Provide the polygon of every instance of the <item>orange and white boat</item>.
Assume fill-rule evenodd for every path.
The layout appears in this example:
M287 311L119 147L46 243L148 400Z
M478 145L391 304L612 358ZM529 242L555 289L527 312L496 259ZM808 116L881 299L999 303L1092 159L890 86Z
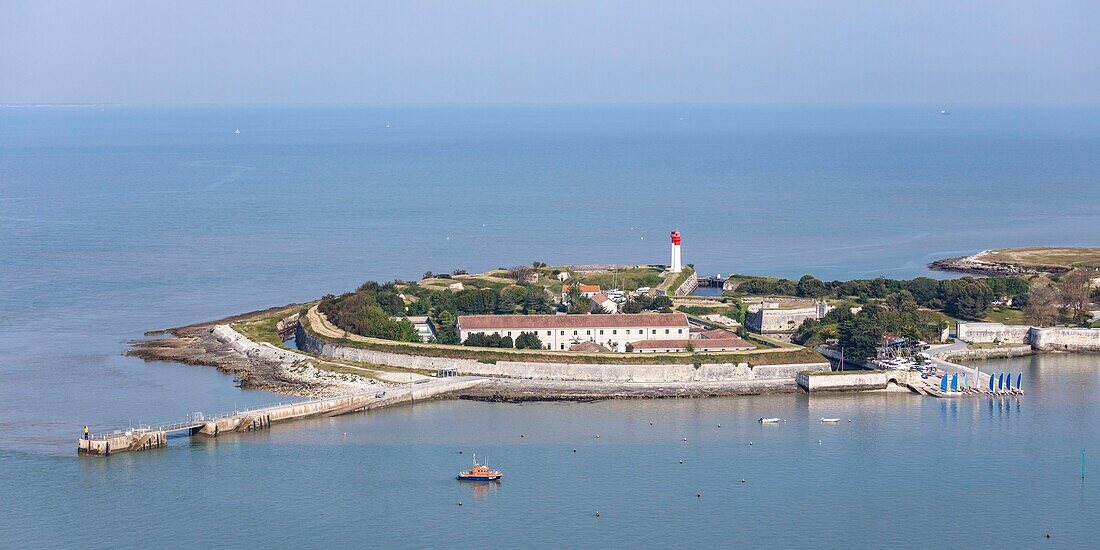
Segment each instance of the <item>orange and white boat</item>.
M466 481L497 481L503 476L502 472L489 469L487 466L479 465L476 460L476 455L474 455L472 468L467 471L460 472L455 479Z

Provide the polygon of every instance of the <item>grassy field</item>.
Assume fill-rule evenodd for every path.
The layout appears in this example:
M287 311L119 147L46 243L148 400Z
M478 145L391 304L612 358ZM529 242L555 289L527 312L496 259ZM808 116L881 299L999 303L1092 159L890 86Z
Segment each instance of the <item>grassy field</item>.
M681 272L673 277L664 279L664 281L658 288L665 290L669 296L674 296L676 290L689 276L695 272L693 266L687 265L682 267Z
M581 277L580 281L585 284L595 284L600 285L602 289L619 288L626 291L631 291L643 287L656 287L664 280L660 269L649 267L636 267L610 272L588 273Z
M1069 248L1047 247L1032 247L1030 248L1017 248L1001 249L980 253L973 258L978 260L1004 263L1023 266L1051 266L1100 268L1100 248Z
M281 347L283 344L276 327L278 321L299 311L310 308L313 303L270 312L231 324L233 328L251 340L257 342L266 342Z
M1002 307L992 307L987 310L985 321L996 322L1011 325L1023 325L1028 324L1024 317L1022 310Z

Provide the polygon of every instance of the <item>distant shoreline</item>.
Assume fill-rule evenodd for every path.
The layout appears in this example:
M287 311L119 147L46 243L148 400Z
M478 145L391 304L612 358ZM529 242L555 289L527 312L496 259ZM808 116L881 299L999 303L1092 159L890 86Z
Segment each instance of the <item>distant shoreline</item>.
M1013 276L1058 275L1066 273L1076 268L1100 268L1100 248L1074 247L1027 247L984 250L970 256L940 259L927 264L928 269L936 271L988 276Z

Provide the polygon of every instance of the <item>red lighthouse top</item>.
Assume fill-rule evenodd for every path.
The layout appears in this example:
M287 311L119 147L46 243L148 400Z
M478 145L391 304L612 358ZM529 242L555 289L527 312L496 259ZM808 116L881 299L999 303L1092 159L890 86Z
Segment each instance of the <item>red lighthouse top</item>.
M681 233L677 230L673 230L671 233L671 240L672 244L677 245L681 245Z

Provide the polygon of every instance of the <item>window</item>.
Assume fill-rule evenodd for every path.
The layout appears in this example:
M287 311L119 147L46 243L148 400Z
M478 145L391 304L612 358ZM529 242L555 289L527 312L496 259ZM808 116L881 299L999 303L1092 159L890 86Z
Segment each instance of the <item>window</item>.
M565 335L565 331L563 329L561 332L560 330L560 335L564 336Z
M547 330L549 331L546 332L547 336L551 336L552 335L552 331Z
M653 329L652 332L652 334L657 334L657 329Z
M678 329L677 333L680 334L682 334L682 329Z
M573 333L574 336L578 335L578 331L576 330L574 330Z
M560 349L563 350L565 349L564 344L560 344Z
M591 330L586 330L586 335L591 335Z
M665 329L665 334L669 334L670 332L670 330L669 329Z
M617 329L614 329L612 332L612 334L617 334Z
M602 329L600 329L599 334L602 335L604 334L604 330Z

